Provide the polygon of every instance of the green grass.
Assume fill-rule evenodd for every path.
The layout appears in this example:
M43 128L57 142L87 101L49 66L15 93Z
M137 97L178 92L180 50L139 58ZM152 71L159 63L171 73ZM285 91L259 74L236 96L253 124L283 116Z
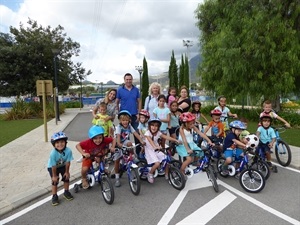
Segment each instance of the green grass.
M4 121L2 115L0 115L0 147L1 147L10 142L23 135L39 126L43 124L43 119L34 119L18 120L8 121Z

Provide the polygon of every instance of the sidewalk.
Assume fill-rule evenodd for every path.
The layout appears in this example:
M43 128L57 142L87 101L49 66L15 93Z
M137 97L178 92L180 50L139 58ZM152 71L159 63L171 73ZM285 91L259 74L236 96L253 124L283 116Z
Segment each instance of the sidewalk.
M67 109L65 113L61 116L57 126L54 119L47 123L48 131L48 142L45 142L44 133L44 125L41 126L0 148L0 183L1 187L0 198L0 217L14 209L15 209L37 198L46 194L51 195L51 184L50 177L47 171L46 165L52 146L50 142L51 135L55 132L64 130L72 121L78 113L88 113L90 108L85 108L81 109ZM68 145L73 151L74 160L71 165L70 172L72 181L80 177L80 166L76 164L76 159L80 158L81 156L74 146L79 142L70 141L69 139ZM292 161L290 167L300 170L300 148L298 147L290 146L292 153ZM59 185L63 185L61 181Z

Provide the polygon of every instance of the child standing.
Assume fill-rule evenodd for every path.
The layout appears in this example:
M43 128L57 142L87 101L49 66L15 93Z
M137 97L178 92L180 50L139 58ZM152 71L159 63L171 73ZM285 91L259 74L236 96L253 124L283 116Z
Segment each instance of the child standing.
M194 115L196 118L196 123L199 124L200 122L201 117L205 120L208 125L209 122L206 117L202 114L201 113L201 102L199 101L194 101L192 104L192 111L191 111Z
M139 135L136 130L132 127L130 123L131 121L131 115L127 110L123 110L119 112L118 117L120 123L117 125L116 130L116 137L113 142L111 148L111 152L114 153L114 161L115 179L115 184L116 188L121 186L119 171L120 165L120 160L122 156L122 152L120 151L116 153L115 152L115 148L116 146L120 148L124 146L133 146L132 142L128 139L130 139L130 134L133 134L139 141L144 146L144 142Z
M159 167L162 160L166 157L165 154L160 151L155 151L162 148L159 143L160 138L161 139L165 139L179 143L178 142L177 140L164 134L160 131L160 127L162 123L159 119L155 118L149 120L148 124L149 128L146 132L145 135L146 139L145 152L145 157L147 161L148 164L154 164L151 168L150 172L148 174L147 178L149 183L154 183L154 178L153 174L155 170ZM166 168L165 174L165 178L168 179L168 172Z
M222 113L221 117L221 121L224 125L224 127L225 131L229 130L228 121L228 116L235 118L238 118L237 114L235 114L231 113L230 109L226 106L226 97L224 96L219 96L218 99L218 104L220 105L214 108L217 109L221 111Z
M81 173L82 177L82 185L83 189L87 189L89 188L89 184L87 180L87 173L89 169L92 165L93 160L95 160L98 164L104 157L106 153L107 155L108 149L108 145L114 140L110 137L104 137L104 128L100 126L96 126L94 125L89 129L88 134L89 139L84 140L79 143L76 145L76 149L80 152L83 157Z
M158 100L158 107L157 107L153 110L153 114L155 118L158 118L161 122L160 130L163 134L167 135L167 128L170 127L170 110L167 106L166 108L166 97L163 95L159 95ZM164 149L165 145L165 139L162 139L162 141L161 145Z
M180 126L179 122L179 118L181 114L178 110L178 105L177 101L172 101L170 105L170 122L169 133L171 137L176 139L177 137L176 131L179 127Z
M144 135L148 129L148 121L150 117L150 115L148 111L143 109L139 112L139 123L138 128L140 136L143 139L141 140L145 140L145 136ZM141 147L141 150L138 156L140 158L144 158L144 151Z
M290 128L291 127L289 123L281 117L275 113L272 109L272 105L271 101L268 100L264 101L263 106L263 111L260 115L261 118L264 114L269 114L272 119L277 119L281 121L287 128Z
M174 87L170 87L168 90L168 94L166 100L168 106L170 109L170 105L173 101L177 101L178 100L176 88Z
M270 115L271 114L262 114L260 118L261 127L260 125L258 128L256 134L260 140L257 150L260 149L261 149L264 154L266 155L267 163L268 164L270 168L272 168L271 157L271 150L276 140L276 135L274 130L271 126L272 118Z
M221 171L222 175L229 175L228 166L232 161L232 158L234 154L234 150L236 151L235 156L238 162L238 158L243 155L243 150L241 149L245 149L247 148L246 144L240 141L239 137L242 131L246 129L244 123L238 120L234 120L236 121L233 121L229 124L230 130L226 136L224 142L223 149L225 157L226 158Z
M207 127L205 128L204 133L206 134L209 129L211 128L211 137L213 141L214 139L214 143L223 143L224 135L224 125L220 120L221 115L222 113L220 110L216 109L212 110L211 109L210 115L211 113L212 121L209 122Z
M59 201L57 193L57 186L59 182L59 174L61 174L64 185L64 197L68 200L72 200L73 197L69 190L69 186L70 172L69 172L71 161L73 157L71 149L67 147L67 142L68 138L65 133L61 132L56 132L51 137L51 142L54 148L51 152L49 157L47 166L49 174L50 174L52 183L52 205L55 206L59 204Z
M99 126L102 126L104 129L104 136L107 137L112 137L113 135L113 124L110 118L111 117L107 115L107 106L105 102L101 102L98 107L99 114L97 114L96 119L95 117L92 121L92 124Z
M201 150L201 148L197 146L193 139L193 133L195 132L198 134L207 141L209 145L213 145L213 144L210 139L195 126L195 117L191 112L187 112L180 115L180 120L182 123L181 128L180 126L179 136L178 140L182 142L184 144L176 146L177 154L183 158L185 157L187 159L182 163L181 170L185 175L185 169L192 161L192 156L189 155L193 153L193 150ZM203 155L203 151L197 155L198 156L199 156Z

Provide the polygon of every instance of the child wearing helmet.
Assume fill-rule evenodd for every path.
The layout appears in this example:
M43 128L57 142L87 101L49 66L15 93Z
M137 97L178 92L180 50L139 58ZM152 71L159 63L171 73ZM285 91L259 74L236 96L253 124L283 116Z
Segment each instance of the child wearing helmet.
M182 163L181 170L184 174L185 173L185 169L192 161L192 156L189 155L193 153L193 150L201 150L201 148L197 146L193 139L193 133L195 132L198 134L207 141L209 145L214 145L208 137L198 129L195 125L195 116L190 112L185 112L187 113L182 113L180 116L180 120L182 124L179 130L179 136L178 140L182 142L183 144L177 146L176 148L178 155L182 157L183 159L185 156L186 160ZM203 152L199 153L203 155Z
M192 111L191 111L194 115L196 118L196 122L197 124L201 122L200 121L201 117L205 120L208 125L209 122L206 117L202 114L201 113L201 102L199 101L194 101L192 104Z
M148 164L154 164L148 174L147 178L149 183L154 183L154 178L153 174L158 167L159 167L162 160L166 157L165 154L160 151L156 151L162 148L160 144L160 140L162 139L166 139L175 142L179 143L178 142L177 140L164 134L160 131L161 122L158 118L154 118L148 121L148 129L145 134L145 157L147 161ZM168 171L166 168L165 175L166 180L168 177Z
M148 121L150 117L150 115L148 111L143 109L139 112L139 122L138 129L140 136L143 139L141 140L145 140L145 136L144 135L148 129ZM144 158L144 150L142 147L141 150L139 153L138 157L140 158Z
M107 106L105 102L101 102L98 107L98 109L99 113L95 116L97 117L92 120L92 124L103 127L104 129L104 136L107 137L112 137L113 135L113 124L109 115L107 115Z
M246 129L246 127L244 123L238 120L234 120L236 121L233 121L229 124L230 130L226 136L224 140L223 149L225 158L226 158L221 171L222 175L229 175L228 166L232 161L232 160L234 153L234 149L235 151L236 161L238 161L238 158L243 155L243 150L241 149L247 149L247 145L238 139L242 131Z
M120 187L121 185L119 172L120 164L120 160L122 156L122 151L115 153L115 148L116 146L120 148L123 146L133 146L133 144L130 140L130 134L133 134L143 146L144 143L138 133L132 126L130 123L131 121L131 116L130 112L126 110L121 110L118 115L119 123L116 127L116 137L113 141L111 148L111 152L114 153L114 160L115 180L115 187Z
M214 110L211 110L210 114L212 118L212 121L209 122L207 127L205 128L204 133L206 134L211 127L211 139L215 141L213 142L223 143L224 135L224 125L220 120L221 115L222 113L221 111L217 109L212 109Z
M82 185L83 189L85 189L89 188L89 184L87 180L87 173L89 169L92 165L92 162L95 161L98 163L101 161L108 152L108 145L114 140L110 137L104 137L104 128L100 126L95 126L95 125L89 128L88 135L89 139L84 140L77 144L76 148L80 153L83 156L81 173L82 177Z
M229 130L228 120L228 116L235 118L238 118L237 114L235 114L231 113L230 109L226 106L226 97L222 95L218 97L218 104L220 104L216 107L214 108L220 110L222 113L221 117L221 121L224 125L224 127L225 131Z
M57 193L57 186L59 182L59 174L61 174L64 185L64 197L68 200L72 200L73 198L72 194L69 191L69 186L70 172L69 172L71 161L73 157L71 149L67 147L67 142L68 138L64 132L56 132L51 137L51 142L54 148L51 152L48 161L47 165L47 169L51 177L52 185L52 205L54 206L59 204L59 201Z
M268 114L265 113L261 115L260 120L261 126L259 126L256 132L256 134L260 140L257 150L257 152L260 148L264 154L265 153L267 161L267 163L272 169L271 156L271 150L276 140L276 135L274 130L271 126L272 121L272 117Z

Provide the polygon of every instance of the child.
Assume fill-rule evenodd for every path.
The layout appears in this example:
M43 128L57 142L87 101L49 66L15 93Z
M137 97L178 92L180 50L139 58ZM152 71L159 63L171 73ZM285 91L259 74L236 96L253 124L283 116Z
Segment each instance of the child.
M127 110L123 110L119 112L118 117L120 123L117 125L116 130L116 137L113 142L111 148L111 152L114 153L114 161L115 179L116 179L115 183L115 187L120 187L121 185L119 172L120 164L120 160L122 156L122 152L120 151L117 153L115 153L115 148L116 146L120 148L122 148L122 146L133 146L132 142L128 139L130 139L130 134L133 134L139 141L144 146L144 142L139 135L136 130L132 127L130 123L131 121L131 115Z
M211 113L212 121L209 122L207 127L205 128L204 133L206 134L209 129L211 128L211 141L212 139L214 143L223 143L224 135L224 125L220 120L221 115L222 113L220 110L217 109L211 110L210 115Z
M150 115L148 111L143 109L139 112L139 123L138 128L140 136L143 140L145 140L145 136L144 135L148 129L148 121L150 117ZM140 158L144 158L144 152L142 148L138 156Z
M95 160L98 164L104 157L106 153L107 155L108 149L108 145L114 140L110 137L104 137L104 128L100 126L96 126L94 125L89 129L88 134L89 139L84 140L79 143L76 145L76 149L80 152L83 157L81 173L82 177L82 185L83 189L87 189L89 188L89 184L87 180L87 173L89 169L92 165L93 160Z
M208 125L209 122L206 117L202 114L201 113L201 102L197 101L194 101L192 104L192 111L191 111L194 115L196 118L196 122L197 124L200 123L201 116L202 116Z
M261 118L264 114L270 114L270 117L275 119L277 119L284 123L284 125L288 128L290 128L291 127L289 123L281 117L276 114L272 109L272 105L271 101L268 100L264 101L263 106L263 111L260 115Z
M195 126L195 117L191 112L187 112L180 115L180 120L182 123L181 128L180 126L179 136L178 140L182 142L183 143L182 145L178 145L176 148L178 155L182 157L182 158L186 157L185 162L184 160L181 167L181 171L185 174L185 169L192 161L192 157L189 155L193 153L193 150L201 150L196 144L193 140L193 132L195 132L198 134L207 141L209 145L214 145L209 138L196 127ZM203 156L203 152L202 152L198 154L198 156L202 154Z
M159 144L159 140L162 138L179 143L178 142L175 138L169 137L161 132L160 131L160 127L162 123L159 119L155 118L154 118L150 120L149 119L148 125L149 129L146 131L145 135L146 139L145 152L145 157L147 161L148 165L149 164L155 163L154 164L151 168L150 172L148 174L147 178L149 183L154 183L154 179L153 174L158 167L159 167L162 160L166 157L165 154L159 151L155 151L162 148ZM165 174L165 178L168 179L168 172L166 168Z
M250 132L246 130L247 129L248 121L249 123L248 119L244 118L240 118L240 121L244 123L245 126L245 130L242 130L242 131L239 137L239 140L242 141L242 142L247 144L247 141L245 139L246 136L250 134Z
M61 132L57 132L59 133L54 133L51 138L51 142L54 148L51 152L50 155L47 168L52 180L52 205L55 206L59 204L59 201L57 193L57 186L59 182L59 175L60 173L62 177L62 181L64 182L64 197L68 200L72 200L73 198L72 194L69 191L69 186L70 172L69 174L70 164L71 160L73 160L73 157L71 149L67 147L67 142L68 138L65 133Z
M229 130L228 121L228 116L235 118L238 118L237 114L235 114L231 113L229 108L227 107L226 106L226 98L225 96L222 96L218 97L218 104L220 105L214 108L217 109L221 111L222 113L221 117L221 121L224 125L224 129L225 131Z
M174 101L177 101L178 99L178 97L176 95L177 92L175 87L171 87L168 89L168 93L166 101L169 108L170 108L170 104Z
M179 118L181 114L178 110L178 105L177 101L172 101L170 105L170 120L169 133L171 137L176 139L177 137L176 131L179 127L180 126L179 122Z
M239 137L242 131L246 129L244 123L238 120L234 120L236 121L233 121L229 124L230 130L226 136L224 142L223 149L225 158L226 158L222 168L221 174L225 176L229 174L228 167L228 166L232 161L234 150L236 151L235 156L236 160L237 159L244 154L242 149L247 149L247 148L246 144L240 141Z
M104 136L107 137L112 137L113 135L113 124L111 120L110 121L110 116L107 115L107 106L105 102L101 102L98 107L99 113L96 118L93 119L92 122L94 125L101 126L104 128Z
M169 108L165 106L166 101L166 97L163 95L159 95L158 100L158 107L156 107L153 111L153 116L161 121L160 131L164 134L167 135L167 128L170 127L170 110ZM161 145L164 149L165 145L165 139L162 139L162 141Z
M267 165L268 164L270 168L272 168L271 157L271 150L276 140L276 137L274 129L271 127L272 117L271 118L270 114L262 114L260 118L261 127L260 125L258 128L256 134L260 140L257 150L260 149L265 153L267 161Z

